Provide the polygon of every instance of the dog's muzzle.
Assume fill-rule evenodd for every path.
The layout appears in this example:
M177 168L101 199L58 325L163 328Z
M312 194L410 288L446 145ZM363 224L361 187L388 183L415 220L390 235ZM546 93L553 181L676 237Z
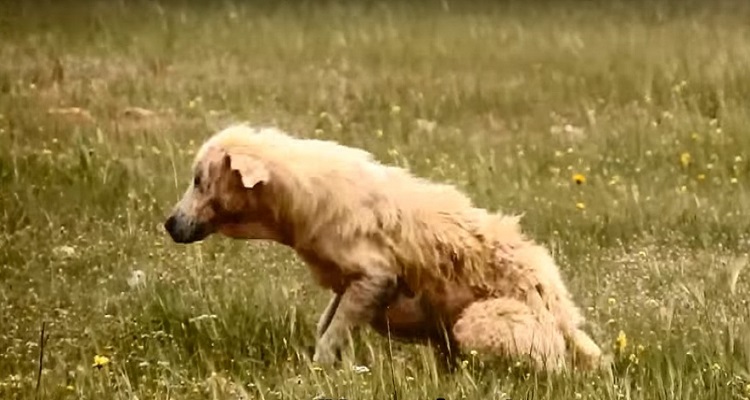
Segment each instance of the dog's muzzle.
M187 244L202 240L207 236L209 232L205 224L197 223L193 221L187 221L185 217L178 214L173 214L164 222L164 227L174 242Z

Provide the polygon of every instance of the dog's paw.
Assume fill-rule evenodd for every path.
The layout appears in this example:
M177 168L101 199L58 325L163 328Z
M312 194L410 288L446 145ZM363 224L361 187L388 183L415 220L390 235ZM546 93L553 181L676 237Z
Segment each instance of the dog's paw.
M317 345L313 357L313 362L322 365L334 365L338 359L336 350L333 348Z

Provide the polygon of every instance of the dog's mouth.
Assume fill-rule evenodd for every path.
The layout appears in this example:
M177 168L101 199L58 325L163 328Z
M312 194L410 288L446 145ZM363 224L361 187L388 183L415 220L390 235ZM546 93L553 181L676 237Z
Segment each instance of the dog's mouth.
M205 239L211 232L206 223L199 223L192 221L186 222L184 218L172 215L165 221L164 226L165 229L169 234L172 240L177 243L186 244L193 243Z

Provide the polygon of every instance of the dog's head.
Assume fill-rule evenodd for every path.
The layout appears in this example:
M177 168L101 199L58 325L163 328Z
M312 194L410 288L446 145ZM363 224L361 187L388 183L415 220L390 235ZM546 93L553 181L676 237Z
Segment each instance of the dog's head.
M218 232L234 237L274 239L275 234L270 229L266 220L268 216L260 201L264 187L270 180L270 171L259 158L235 150L231 147L208 143L199 151L194 164L192 181L182 198L176 205L163 226L176 243L190 243L202 240L213 233Z

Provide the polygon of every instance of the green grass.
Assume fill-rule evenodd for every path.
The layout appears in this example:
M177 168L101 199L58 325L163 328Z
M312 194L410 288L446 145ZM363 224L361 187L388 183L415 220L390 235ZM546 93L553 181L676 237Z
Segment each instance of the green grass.
M397 390L400 399L750 399L750 271L744 267L750 228L750 6L740 2L504 2L322 3L218 2L210 6L183 2L5 2L0 14L0 399L29 399L36 395L40 328L44 321L48 332L40 392L44 399L303 399L321 395L351 399L387 399ZM328 297L290 250L272 244L242 242L216 237L190 247L173 244L160 225L189 182L190 157L204 138L232 121L275 124L300 136L328 138L370 150L383 162L407 166L419 175L460 185L481 207L524 214L524 230L553 250L572 292L590 322L589 331L615 361L611 372L543 377L486 357L466 355L465 369L449 377L437 371L431 351L418 346L394 344L391 364L386 340L366 329L354 339L354 357L337 370L317 370L310 361L315 323ZM49 114L52 107L81 107L88 115ZM123 114L132 105L154 111L145 118ZM132 287L127 282L135 270L144 271L145 285ZM95 355L106 355L112 362L100 369L91 367ZM628 337L622 353L612 347L620 330ZM575 185L572 174L585 174L586 184ZM369 366L369 373L353 372L352 364Z

